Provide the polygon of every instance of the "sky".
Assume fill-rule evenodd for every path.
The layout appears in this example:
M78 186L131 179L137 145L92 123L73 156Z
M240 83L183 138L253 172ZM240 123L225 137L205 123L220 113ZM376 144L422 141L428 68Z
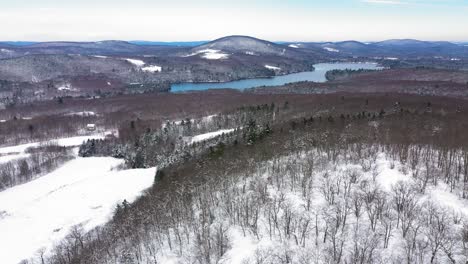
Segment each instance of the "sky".
M229 35L247 35L274 41L338 41L345 40L376 41L388 39L407 38L429 40L468 41L468 0L272 0L104 0L0 0L0 41L57 41L61 40L82 41L114 40L186 41L210 40Z

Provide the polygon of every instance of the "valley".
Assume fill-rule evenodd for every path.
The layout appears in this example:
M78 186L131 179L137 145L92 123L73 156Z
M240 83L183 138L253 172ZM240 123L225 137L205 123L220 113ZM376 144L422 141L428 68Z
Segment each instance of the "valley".
M211 263L230 264L261 263L465 263L468 259L468 137L466 132L468 107L468 79L466 47L453 43L405 40L394 40L364 44L356 41L315 43L309 42L272 42L244 36L231 36L192 44L116 41L84 42L1 43L0 80L0 246L0 262L10 264L135 263Z

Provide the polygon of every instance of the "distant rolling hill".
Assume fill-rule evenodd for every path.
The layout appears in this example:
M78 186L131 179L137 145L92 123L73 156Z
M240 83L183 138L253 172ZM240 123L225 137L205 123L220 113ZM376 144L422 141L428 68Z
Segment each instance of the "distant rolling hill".
M320 48L330 53L340 54L343 56L351 56L368 57L379 56L383 57L387 56L398 57L409 57L413 58L418 57L433 57L437 56L448 57L468 57L468 47L463 44L444 41L425 41L410 39L393 39L379 42L369 43L364 43L356 41L329 42L313 43L291 43L288 45L293 45L297 47L309 49L315 49Z
M263 40L247 36L228 36L197 46L191 50L195 52L202 50L211 49L221 50L227 52L239 53L243 53L250 52L260 54L283 55L287 52L293 52L293 50L286 46Z
M207 43L209 41L200 41L172 42L153 41L135 40L133 41L127 41L130 43L138 45L147 46L167 46L186 47L193 47Z

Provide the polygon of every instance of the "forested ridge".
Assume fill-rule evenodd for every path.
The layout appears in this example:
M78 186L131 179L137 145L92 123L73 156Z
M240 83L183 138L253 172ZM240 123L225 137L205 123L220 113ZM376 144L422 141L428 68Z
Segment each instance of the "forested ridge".
M132 205L125 201L117 206L112 222L86 233L79 225L50 254L30 261L36 263L228 263L364 263L464 263L467 258L468 227L463 208L468 192L468 142L465 130L468 121L458 106L449 107L439 102L416 101L410 103L396 102L368 107L366 111L324 111L312 113L299 111L293 102L245 107L219 115L208 122L200 120L186 120L165 125L161 130L131 134L121 142L95 141L93 151L89 142L82 146L81 152L91 155L102 155L120 149L129 166L146 167L159 165L154 186ZM221 128L235 128L234 132L193 144L187 144L187 137ZM357 106L372 105L372 98L353 102ZM137 129L128 124L129 131Z

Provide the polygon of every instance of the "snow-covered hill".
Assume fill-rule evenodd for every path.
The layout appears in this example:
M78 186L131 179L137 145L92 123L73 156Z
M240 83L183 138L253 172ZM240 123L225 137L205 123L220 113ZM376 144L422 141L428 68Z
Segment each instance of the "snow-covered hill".
M15 264L26 258L36 257L38 250L48 250L67 235L74 226L81 225L84 230L88 230L106 222L113 214L116 204L121 202L125 199L130 203L144 190L152 185L156 169L121 170L117 169L123 165L123 160L112 158L105 158L93 157L91 158L77 158L68 162L55 171L28 183L13 187L0 193L0 248L9 250L0 250L0 259L3 264ZM22 145L15 150L23 149Z
M250 54L264 55L285 56L290 56L299 52L293 48L256 38L245 36L227 36L196 47L190 50L194 53L200 52L206 50L217 50L221 52L229 53Z

